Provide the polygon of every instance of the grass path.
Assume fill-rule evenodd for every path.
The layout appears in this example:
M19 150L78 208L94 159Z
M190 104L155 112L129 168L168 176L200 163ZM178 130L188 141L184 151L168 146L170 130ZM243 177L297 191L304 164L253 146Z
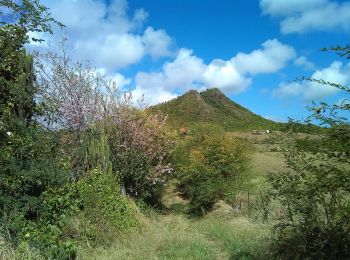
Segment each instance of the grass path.
M269 234L268 227L260 223L253 223L248 218L241 216L234 216L232 208L228 205L221 201L215 209L209 214L202 218L196 219L190 218L186 215L172 212L165 214L161 214L155 213L148 216L140 215L140 227L125 233L120 234L112 245L107 248L102 247L93 249L86 248L79 250L79 259L195 259L261 259L264 254L268 239ZM174 205L179 205L186 206L188 202L182 198L176 191L172 185L167 190L162 202L170 208Z
M210 215L202 219L193 220L181 215L170 214L168 215L159 215L144 221L142 230L134 230L126 234L121 234L112 246L108 248L86 249L80 250L79 259L209 259L260 259L264 252L264 248L269 234L266 227L260 224L252 223L248 219L241 217L230 217L226 216Z
M174 186L170 186L161 201L169 211L166 215L156 213L146 216L140 215L140 227L120 234L108 248L101 247L96 249L83 248L79 250L78 259L174 259L268 259L266 255L270 235L269 226L259 223L255 223L246 217L235 215L228 207L219 207L202 219L191 219L187 216L178 212L183 212L188 204L176 190ZM266 175L269 171L277 171L286 168L280 153L264 152L255 152L252 159L252 174L250 181L251 187L257 187L265 181Z

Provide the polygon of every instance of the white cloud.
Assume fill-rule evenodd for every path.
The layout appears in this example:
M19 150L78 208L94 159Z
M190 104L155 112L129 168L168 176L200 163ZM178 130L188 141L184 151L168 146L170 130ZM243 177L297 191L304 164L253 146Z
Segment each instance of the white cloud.
M329 67L322 70L318 70L310 77L316 79L322 79L328 82L345 85L350 83L350 65L344 65L338 61L334 61ZM303 97L307 100L312 100L319 99L335 94L339 90L336 88L331 86L320 84L313 82L309 82L306 90Z
M293 82L288 84L284 83L281 83L279 87L273 91L273 96L281 98L285 98L297 96L301 95L303 92L304 88L302 84L298 82Z
M148 27L145 31L142 39L145 46L147 52L153 57L157 57L168 56L172 55L171 51L169 50L169 46L171 46L172 40L167 34L164 30L155 30L151 27Z
M160 87L156 87L151 90L153 91L148 91L138 86L132 92L133 98L135 101L140 100L147 105L153 105L164 102L177 97L177 95L165 90L164 89Z
M243 72L247 72L251 74L264 73L268 73L275 72L283 68L289 60L293 59L296 55L295 51L292 47L283 44L276 39L265 41L262 45L264 49L255 50L248 54L242 53L238 53L236 57L233 58L233 61L238 69Z
M273 91L273 96L281 98L286 98L296 96L301 96L305 100L309 101L314 100L318 100L335 94L340 90L335 87L311 81L303 81L301 82L293 82L288 84L282 83L278 88ZM315 71L310 78L321 80L328 82L333 83L344 85L348 85L350 82L350 63L345 65L338 61L335 61L328 67L324 69Z
M330 31L334 29L340 30L339 29L348 31L350 28L350 2L337 3L337 2L329 0L295 0L291 1L279 0L260 0L260 5L263 14L282 18L282 20L280 24L282 33L299 33L311 31Z
M203 60L193 55L192 50L185 49L181 49L173 62L169 62L165 64L163 68L164 74L166 81L166 86L172 88L177 88L179 87L185 89L190 89L195 87L196 83L202 80L202 77L206 67Z
M192 55L192 51L187 49L180 49L180 50L176 58L172 62L168 62L164 64L161 72L152 72L148 73L142 72L137 73L135 78L136 86L142 87L142 89L152 89L158 86L172 91L178 88L185 90L196 88L195 82L200 81L205 70L205 66L202 60L196 56Z
M283 44L277 40L273 39L267 41L262 44L263 48L255 50L250 53L240 53L228 60L215 59L206 65L203 60L193 54L191 50L181 48L176 57L172 62L168 62L164 64L162 70L157 72L139 72L135 77L136 87L138 92L151 93L155 90L165 96L170 97L164 93L172 93L176 90L182 92L191 89L203 90L201 89L216 87L227 93L238 93L243 91L251 84L253 75L261 73L272 73L281 70L290 60L294 59L296 55L295 51L292 47Z
M307 70L313 70L315 69L315 65L304 56L301 56L294 60L294 62L295 64L302 67Z
M309 10L324 4L328 2L328 0L294 0L290 1L282 0L260 0L260 6L263 12L263 14L267 14L273 16L279 16L292 15L296 13L296 12L300 12Z
M129 65L134 64L140 61L144 55L144 47L142 43L141 37L134 35L124 33L126 34L111 34L107 36L99 42L94 40L82 41L84 40L79 40L75 42L74 49L77 50L82 57L87 57L91 61L97 66L101 67L105 67L109 70L118 69Z
M110 75L108 75L108 79L109 78L116 83L117 87L118 87L122 89L130 85L131 81L132 81L131 78L125 78L122 74L118 73L114 73Z
M43 3L49 7L54 18L66 25L64 32L73 48L72 49L70 55L79 59L83 58L88 60L97 67L104 67L109 71L113 71L140 62L144 56L149 55L155 58L160 57L169 56L173 53L169 49L172 44L172 40L164 30L158 30L148 27L144 32L142 29L149 14L143 9L136 9L133 15L128 15L128 5L126 0L112 0L108 2L87 0L75 0L51 1L47 0ZM57 32L53 35L60 35Z
M131 78L127 78L123 75L119 73L109 73L103 68L98 68L97 70L96 68L96 73L101 76L105 78L114 82L118 88L122 89L126 87L130 87L132 80Z
M232 62L228 61L218 60L214 60L208 65L206 70L203 76L205 84L212 87L217 87L221 89L225 92L236 93L242 92L244 90L250 85L252 80L239 72Z

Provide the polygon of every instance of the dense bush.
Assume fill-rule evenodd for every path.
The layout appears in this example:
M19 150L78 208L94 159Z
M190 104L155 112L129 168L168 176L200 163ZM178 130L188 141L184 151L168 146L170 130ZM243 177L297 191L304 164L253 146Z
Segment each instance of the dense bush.
M123 229L135 225L136 223L134 211L130 204L125 197L121 197L120 188L116 179L112 172L102 172L98 170L93 170L86 176L78 181L76 185L79 201L79 206L86 217L93 221L99 222L97 219L109 222L117 229Z
M162 191L169 180L172 176L173 169L167 160L174 147L174 141L173 132L166 127L166 118L158 115L150 115L136 110L126 106L119 114L117 118L111 117L105 122L109 123L105 127L109 136L111 151L111 159L113 166L113 171L126 193L131 196L145 201L154 205L159 203Z
M60 235L60 216L66 211L66 207L61 207L56 211L51 211L47 201L47 197L51 190L55 190L66 185L69 181L69 174L57 159L60 153L58 143L58 139L55 133L49 132L34 124L29 124L21 120L14 116L3 119L0 131L1 140L0 143L0 208L1 230L5 237L16 246L23 246L24 241L31 247L41 250L52 257L68 258L74 253L72 248L59 239Z
M298 140L294 146L289 146L285 153L286 163L290 171L271 174L268 181L271 186L270 193L271 198L276 200L280 203L282 213L274 228L273 252L277 258L292 259L350 259L350 226L349 222L350 216L350 146L349 139L350 134L349 117L350 106L347 102L331 105L323 102L319 104L314 103L310 108L311 114L309 121L316 120L327 127L318 138L310 140ZM349 94L350 88L325 81L321 79L305 79L310 81L338 88ZM343 48L337 47L336 49L348 57L349 47Z
M100 158L106 146L106 138L102 135L97 138L83 139L91 126L90 121L82 126L71 123L75 127L62 129L65 125L56 118L57 105L40 95L50 93L44 80L37 80L31 56L27 56L23 46L29 39L26 33L31 32L51 31L49 23L53 22L46 8L37 1L1 1L1 8L7 8L6 14L12 17L10 25L6 23L7 19L1 22L0 33L1 60L0 71L0 212L0 236L10 243L16 255L25 258L31 255L35 258L54 259L73 259L76 255L76 237L69 233L67 228L74 217L80 214L87 215L98 205L96 215L112 223L112 227L119 229L130 225L135 222L131 208L125 199L120 198L120 189L115 177L111 176L111 164L108 158ZM58 132L47 130L38 123L48 120L61 128ZM90 87L83 79L90 79L91 73L87 73L85 78L81 79L79 85L84 85L85 89ZM90 174L94 168L107 174ZM78 179L79 172L84 178ZM73 119L80 120L79 115Z
M211 209L215 202L221 199L231 200L236 191L237 185L249 166L249 160L247 144L242 140L229 138L222 135L217 135L211 132L211 135L200 135L188 141L184 144L185 148L180 149L183 158L178 161L177 168L178 174L180 181L179 188L191 199L191 211L196 214L201 214Z
M74 62L65 55L65 50L58 54L48 51L47 55L42 55L37 63L39 73L39 80L45 87L45 94L43 98L53 111L49 111L47 119L50 127L52 127L51 121L56 119L56 125L63 127L65 133L62 139L64 146L65 155L77 179L88 170L95 169L90 165L91 161L85 161L85 153L90 140L101 133L105 134L105 145L109 146L108 154L112 170L127 195L155 204L159 202L160 194L172 171L167 159L174 147L173 134L165 125L167 117L154 114L148 114L144 110L135 108L131 93L120 93L115 83L103 77L85 62Z
M343 257L349 257L350 233L350 227L349 223L350 213L350 171L337 163L324 156L318 156L312 157L310 154L299 151L288 152L287 159L287 163L292 171L272 174L269 179L269 181L272 187L271 196L279 201L284 212L275 227L275 254L285 257L298 257L303 258L308 257L320 259L339 259Z

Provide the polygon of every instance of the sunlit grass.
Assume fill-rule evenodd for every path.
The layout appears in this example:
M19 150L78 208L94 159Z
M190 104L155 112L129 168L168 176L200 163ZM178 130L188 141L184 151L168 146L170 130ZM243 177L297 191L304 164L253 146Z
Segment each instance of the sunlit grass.
M145 218L141 230L134 230L126 234L122 234L107 248L102 247L90 249L86 247L79 249L78 259L253 259L262 258L266 253L266 249L269 234L267 225L255 223L244 217L235 217L224 212L222 214L216 212L203 218L197 219L190 219L184 215L160 215L149 218Z

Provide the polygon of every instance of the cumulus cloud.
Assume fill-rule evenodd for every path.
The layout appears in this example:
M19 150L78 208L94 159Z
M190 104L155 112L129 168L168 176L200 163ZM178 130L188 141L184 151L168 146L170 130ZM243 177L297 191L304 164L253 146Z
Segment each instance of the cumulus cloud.
M217 60L213 60L207 67L203 75L204 82L208 86L212 86L218 87L225 92L237 93L241 92L247 88L251 83L252 79L245 76L245 75L239 72L235 66L235 64L229 61Z
M301 56L294 60L294 62L295 64L302 67L306 70L313 70L315 69L315 65L304 56Z
M143 45L140 37L136 35L128 34L110 34L100 41L95 41L93 40L89 41L79 40L75 42L74 49L79 51L79 55L88 59L98 66L103 66L109 70L122 68L135 63L139 62L145 54Z
M295 0L291 1L277 0L260 0L260 5L263 14L283 19L280 24L281 32L286 34L291 33L301 33L311 31L330 31L333 29L340 29L348 31L350 28L350 2L337 3L337 2L329 0Z
M165 90L161 87L155 87L150 91L145 90L138 86L132 91L132 96L135 101L140 100L144 103L148 105L153 105L164 102L177 97L177 95L168 91Z
M262 44L262 48L248 53L240 53L228 60L216 59L207 64L200 58L194 55L192 50L181 48L173 61L165 63L160 71L156 72L139 72L135 79L137 91L146 93L152 91L156 88L161 93L163 97L169 98L171 96L166 93L172 93L176 90L182 92L191 89L201 90L207 88L216 87L227 93L238 93L243 91L252 83L252 76L261 73L271 73L276 72L285 67L288 62L294 59L296 55L295 51L292 47L283 44L277 40L273 39L267 41Z
M282 83L278 88L273 91L273 96L281 98L287 98L295 96L301 96L305 100L309 101L314 100L319 100L337 93L339 90L336 88L328 85L320 84L316 82L308 81L304 81L302 82ZM319 70L315 71L311 76L311 78L316 79L321 79L328 82L344 85L350 84L350 63L346 65L338 61L334 61L329 67Z
M297 12L307 11L311 9L311 10L321 5L325 4L329 1L327 0L295 0L291 1L281 0L260 0L260 6L262 9L263 14L265 14L275 16L281 16L292 15L296 13Z
M134 11L133 15L128 15L128 5L126 0L112 0L107 2L103 1L81 0L69 1L71 0L55 1L51 1L47 0L43 3L50 8L50 11L55 19L65 24L64 34L68 37L69 42L72 46L71 57L88 59L93 64L98 67L103 67L109 71L113 71L140 62L147 54L154 58L171 56L172 52L170 48L172 44L172 40L164 30L159 30L149 27L142 31L142 29L148 17L148 13L142 9L138 9Z
M233 62L239 70L243 72L247 72L251 74L264 73L268 73L275 72L283 68L289 60L293 59L296 55L294 48L283 44L276 39L271 40L267 40L262 44L263 48L261 49L255 50L248 54L242 53L238 53L237 56L233 58Z
M130 84L132 80L131 78L127 78L123 75L119 73L114 73L109 75L108 74L108 79L109 78L116 83L117 87L124 89L126 87L130 86Z
M163 73L168 87L173 88L180 87L188 89L195 87L196 83L201 80L203 74L205 69L205 65L202 59L194 55L193 54L192 50L185 49L181 49L173 62L169 62L164 65L163 69Z
M144 73L146 72L140 72L135 76L136 85L145 89L151 89L157 86L160 86L165 89L173 91L178 88L185 90L196 88L196 82L200 81L205 70L205 63L204 65L203 60L193 55L192 50L184 49L180 49L177 56L172 62L168 62L163 65L162 71L158 72Z
M107 78L105 79L111 80L115 83L117 87L121 89L128 88L129 88L132 81L132 79L131 78L127 78L123 75L119 73L111 72L113 73L108 73L108 71L106 69L102 68L98 68L97 70L96 68L96 73L101 76Z
M273 95L276 97L282 98L286 98L298 96L302 94L304 89L303 85L301 83L297 82L294 82L290 83L281 83L279 87L273 91Z
M150 54L154 58L167 56L171 56L172 52L170 51L169 46L171 46L172 42L172 40L164 30L155 30L151 27L148 27L145 31L142 39L145 46L146 52Z

